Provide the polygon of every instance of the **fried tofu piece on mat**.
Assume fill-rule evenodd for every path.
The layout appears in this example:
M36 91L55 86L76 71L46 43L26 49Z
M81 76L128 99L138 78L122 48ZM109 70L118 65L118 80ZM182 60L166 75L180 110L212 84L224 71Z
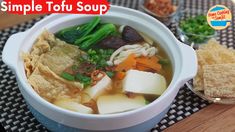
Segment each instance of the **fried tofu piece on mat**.
M207 65L203 67L203 69L204 75L203 73L204 81L204 91L205 95L212 97L235 97L235 63L230 63L232 64L221 64Z
M201 46L200 46L199 50L196 51L198 59L198 72L196 76L193 80L194 89L197 91L202 91L204 90L203 73L203 67L207 65L220 64L235 63L235 50L226 48L225 46L219 44L219 42L214 39L212 39L207 42L209 43Z
M215 56L215 54L212 54L214 53L206 50L198 50L197 52L196 50L198 61L198 71L196 76L193 81L195 90L200 91L202 91L204 86L203 81L203 66L206 65L211 65L217 63L221 63L221 61L219 57Z

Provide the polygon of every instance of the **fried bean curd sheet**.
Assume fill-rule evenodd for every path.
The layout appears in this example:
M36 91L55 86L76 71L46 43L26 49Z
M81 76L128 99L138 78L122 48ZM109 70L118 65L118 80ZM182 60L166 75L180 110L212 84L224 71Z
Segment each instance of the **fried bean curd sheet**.
M206 44L200 47L199 50L196 51L198 59L198 72L196 76L193 80L194 89L197 91L202 91L204 90L203 73L203 67L206 65L220 64L235 63L235 50L231 49L229 49L219 44L215 39L212 39L208 41L208 44Z
M231 64L221 64L207 65L203 67L203 68L204 74L203 72L204 80L204 90L205 95L212 97L235 97L235 63Z
M29 77L32 73L36 66L39 59L41 55L49 51L52 46L50 46L49 41L50 40L56 41L55 40L55 39L53 35L46 31L44 31L37 39L32 48L30 53L22 53L21 55L22 59L23 57L25 69L27 77Z
M69 81L66 80L62 78L49 69L50 68L41 64L38 64L38 65L28 79L29 82L37 93L45 99L49 101L50 102L59 97L68 95L70 93L75 93L73 94L79 93L80 89L82 86L79 82Z
M39 62L40 63L41 63L48 67L54 72L59 75L63 71L70 66L73 65L83 52L76 46L65 43L65 42L55 38L55 36L47 31L44 31L38 38L32 48L32 51L29 53L23 53L22 55L22 59L23 57L25 63L25 67L27 78L31 74Z
M54 72L59 75L67 68L71 66L78 61L75 60L78 60L81 53L79 49L75 46L67 44L59 44L55 46L51 49L51 51L44 54L40 56L39 62L46 66L47 66Z
M24 62L25 71L29 82L35 90L37 92L44 98L50 102L58 96L66 95L69 91L75 91L70 93L79 92L84 86L79 82L73 82L67 81L60 77L61 73L66 69L76 63L78 59L83 53L77 46L72 45L65 43L65 42L55 38L54 34L47 32L49 31L44 31L37 39L32 48L31 53L22 53L21 57L23 58Z

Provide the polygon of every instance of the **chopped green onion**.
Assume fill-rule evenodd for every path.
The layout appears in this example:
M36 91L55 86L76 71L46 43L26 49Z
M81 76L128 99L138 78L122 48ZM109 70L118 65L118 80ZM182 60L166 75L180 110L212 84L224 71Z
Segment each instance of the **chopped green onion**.
M107 66L107 61L114 51L115 50L109 49L90 49L87 51L87 55L83 56L80 58L80 62L88 62L92 64L96 65L97 70L98 69L101 69Z
M74 65L70 68L74 71L76 71L78 68L78 66Z
M116 73L109 71L107 71L106 73L111 79L115 74Z
M146 105L150 104L150 101L146 100L145 99L145 103Z
M157 62L160 64L164 65L168 65L170 63L168 59L161 59Z
M76 78L72 75L68 73L64 72L61 74L61 77L69 81L74 81L75 79Z
M78 80L82 83L83 83L85 87L89 86L91 83L91 78L78 73L78 75L77 73L75 77L77 81Z

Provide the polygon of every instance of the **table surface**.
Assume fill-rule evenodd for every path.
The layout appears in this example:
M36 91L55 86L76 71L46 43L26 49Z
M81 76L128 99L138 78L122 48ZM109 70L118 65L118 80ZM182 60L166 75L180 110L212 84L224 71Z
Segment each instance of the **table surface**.
M222 105L212 104L194 114L166 129L164 131L168 132L172 131L176 132L187 131L194 131L192 132L204 131L208 132L221 131L226 132L235 131L235 106L233 105ZM6 14L1 12L0 15L1 20L0 23L0 29L6 28L32 19L41 16L39 15L25 15L27 16L19 15L12 15Z

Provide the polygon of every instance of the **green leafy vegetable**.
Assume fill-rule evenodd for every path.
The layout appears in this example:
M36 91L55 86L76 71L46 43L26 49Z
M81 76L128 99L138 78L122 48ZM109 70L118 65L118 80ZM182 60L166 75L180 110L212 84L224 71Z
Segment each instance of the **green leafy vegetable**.
M64 72L62 72L61 77L69 81L74 81L75 79L76 78L72 75L68 73Z
M165 59L161 58L158 62L159 64L163 65L167 65L171 62L167 59Z
M93 19L88 23L84 24L80 26L75 26L67 28L61 30L55 34L56 37L69 43L74 44L76 40L87 35L92 32L95 27L99 24L101 19L99 18L101 17L96 17Z
M76 73L75 79L79 81L84 84L85 87L90 85L91 83L91 78L78 73L77 75Z
M62 30L61 30L55 34L56 37L60 39L69 43L74 43L74 42L80 34L79 28L81 27L78 26L74 26L72 27L66 28Z
M98 31L94 32L94 33L80 38L75 41L75 44L81 47L79 48L83 50L88 50L92 46L108 36L113 33L116 32L116 28L114 24L105 24L99 28Z
M69 81L79 81L83 84L84 84L85 87L90 85L91 83L91 78L81 74L77 73L75 76L70 74L66 72L63 72L61 75L61 77Z
M107 71L106 73L111 79L115 74L116 73L109 71Z
M145 103L146 105L150 104L150 101L146 100L145 99Z
M205 15L199 15L195 17L191 17L185 20L181 21L179 26L183 31L187 37L188 37L190 42L199 43L201 43L205 41L211 36L215 34L215 30L210 27L208 23Z

